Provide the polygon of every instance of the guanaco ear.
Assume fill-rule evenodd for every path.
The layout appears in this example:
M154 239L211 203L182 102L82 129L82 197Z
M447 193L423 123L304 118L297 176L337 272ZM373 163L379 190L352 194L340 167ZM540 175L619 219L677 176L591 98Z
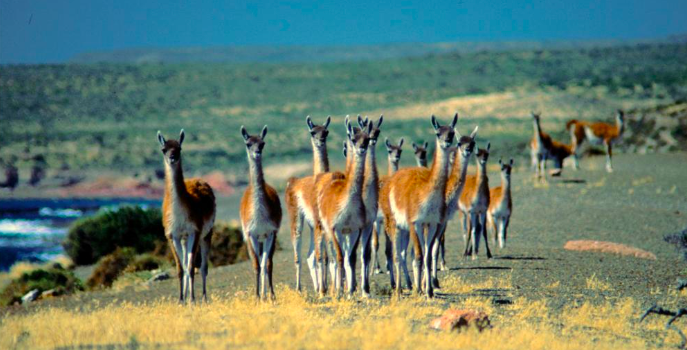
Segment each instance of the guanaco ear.
M367 123L367 131L368 135L371 134L373 127L373 123L369 122L371 123Z
M489 152L490 148L490 142L487 143L486 151Z
M312 122L311 117L308 115L306 118L306 122L309 129L311 131L313 130L314 126Z
M160 145L164 147L165 145L166 140L165 139L161 133L161 131L157 131L157 137L160 144Z
M267 133L267 125L265 125L262 130L260 138L263 140L264 140Z
M429 145L427 141L425 141L423 145L425 150L427 150Z
M383 122L383 115L380 115L380 117L377 123L377 128L379 129L381 126Z
M365 128L366 124L364 120L363 120L361 115L358 115L357 118L358 125L359 125L361 129L364 128Z
M184 140L185 136L184 128L180 130L179 141L179 146L181 146Z
M457 124L458 118L459 116L457 112L456 112L453 119L451 124L451 128L454 129Z
M241 132L245 142L246 141L250 138L250 136L243 125L241 127Z
M327 129L329 125L331 120L331 116L327 116L327 119L323 126L326 130Z
M399 142L399 143L398 147L401 148L404 142L404 138L401 138Z
M513 158L510 158L510 163L509 161L511 168L513 165Z
M435 130L438 130L440 127L440 125L436 119L435 115L431 115L431 121L433 126Z
M385 137L385 143L387 150L391 151L391 145L387 137Z
M502 158L500 157L498 162L500 166L501 165L502 166L503 165L502 160Z
M353 130L352 126L347 117L346 122L347 131L347 135L350 141L351 137L352 139Z
M477 125L471 134L470 137L474 140L477 135L478 130L478 126Z
M414 151L417 152L418 147L416 143L414 142L412 142L412 146Z

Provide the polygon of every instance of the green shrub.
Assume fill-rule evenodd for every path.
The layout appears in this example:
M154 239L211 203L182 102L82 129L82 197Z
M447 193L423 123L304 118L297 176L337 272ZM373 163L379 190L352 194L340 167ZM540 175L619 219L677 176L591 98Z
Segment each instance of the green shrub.
M153 251L157 242L165 240L162 224L161 213L159 209L143 209L139 207L123 207L114 211L109 210L103 211L92 217L79 220L72 225L63 244L68 255L78 265L86 265L95 263L104 256L113 252L119 247L131 247L138 253Z
M52 267L34 270L22 274L19 278L15 279L0 292L0 305L11 305L21 301L21 297L32 290L37 289L41 292L53 289L56 290L56 295L63 294L70 294L83 289L82 283L71 271L63 269L58 263Z
M127 273L131 273L143 271L149 271L159 269L168 264L163 258L154 255L150 253L140 255L136 256L134 260L127 266L124 272Z
M119 248L112 253L102 258L89 278L86 283L89 289L106 288L111 287L113 283L135 259L135 251L131 248Z

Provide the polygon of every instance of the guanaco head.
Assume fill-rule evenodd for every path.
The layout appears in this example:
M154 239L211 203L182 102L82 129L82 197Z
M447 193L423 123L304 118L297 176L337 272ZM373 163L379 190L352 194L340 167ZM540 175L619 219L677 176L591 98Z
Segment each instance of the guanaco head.
M348 121L346 118L347 136L349 141L352 149L347 151L354 151L354 154L358 156L363 156L366 154L367 150L370 140L369 134L372 130L372 123L368 123L366 128L358 131L354 130L354 127Z
M402 152L402 146L404 142L403 138L400 139L398 145L395 145L391 143L388 139L389 138L385 138L385 143L388 153L388 155L389 161L397 165L400 161L401 156Z
M480 167L486 167L487 162L489 157L490 143L491 142L487 142L487 144L486 149L480 149L478 146L476 156L477 162Z
M244 126L241 126L241 131L246 147L247 154L250 159L255 160L260 160L262 152L265 144L264 139L267 133L267 126L265 125L262 130L260 136L252 135L254 136L249 135Z
M326 140L328 136L328 127L331 120L331 116L328 116L324 124L320 125L317 125L313 123L310 116L306 116L306 123L308 127L311 137L312 142L317 146L326 146Z
M499 164L501 168L501 173L503 178L509 181L510 181L511 174L513 165L513 159L511 158L509 162L510 163L503 163L501 158L500 160L499 158Z
M441 126L434 115L431 116L431 121L433 126L435 130L437 141L439 145L443 150L447 150L453 142L455 137L455 127L457 123L458 118L458 114L456 113L450 125Z
M412 144L413 149L415 158L418 166L425 167L427 166L427 160L428 148L429 144L425 141L422 145L417 145L414 141Z
M475 139L477 135L478 129L477 125L469 136L465 136L460 134L456 128L456 132L458 139L458 144L462 146L458 148L462 150L461 154L464 159L468 159L474 151L476 143L475 144Z
M381 131L380 130L381 125L383 122L383 115L380 115L380 117L376 123L371 120L369 120L366 116L364 120L359 114L358 116L358 122L360 129L365 130L366 127L371 127L369 134L370 142L368 143L372 146L375 146Z
M181 159L181 146L184 140L185 134L182 128L180 132L179 140L166 140L159 130L157 133L157 137L159 142L162 147L161 151L162 151L166 163L171 166L175 166L180 163Z
M537 112L531 111L531 115L534 120L538 123L540 120L540 118L541 112Z

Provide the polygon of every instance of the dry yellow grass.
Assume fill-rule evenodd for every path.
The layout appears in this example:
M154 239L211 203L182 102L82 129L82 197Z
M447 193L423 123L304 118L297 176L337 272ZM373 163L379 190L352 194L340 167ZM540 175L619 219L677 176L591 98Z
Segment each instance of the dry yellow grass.
M453 305L439 300L427 301L420 297L405 297L400 300L315 300L299 294L287 287L279 286L277 303L257 303L247 291L229 295L215 295L210 305L182 306L168 299L152 303L108 305L85 304L81 310L43 309L27 315L7 316L0 320L0 349L46 348L87 345L126 344L134 342L145 347L161 346L165 348L227 348L350 349L421 348L444 349L581 349L635 349L653 347L638 333L644 327L654 332L663 332L661 320L654 319L641 326L636 325L638 305L630 299L596 305L584 304L551 312L545 300L516 299L512 305L496 308L487 297L469 297ZM494 327L479 334L474 328L461 333L437 332L429 329L427 323L448 308L470 308L488 312ZM458 278L444 280L445 290L472 291L485 287L507 288L511 282L491 279L478 286L466 286ZM666 342L673 340L670 335L666 335Z

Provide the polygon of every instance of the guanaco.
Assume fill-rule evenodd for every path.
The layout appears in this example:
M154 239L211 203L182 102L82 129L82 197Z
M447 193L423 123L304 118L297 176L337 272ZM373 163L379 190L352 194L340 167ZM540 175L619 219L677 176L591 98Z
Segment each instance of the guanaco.
M439 236L432 248L432 282L435 288L439 287L437 276L437 261L441 258L441 269L446 271L445 258L445 233L448 221L452 219L458 209L458 202L464 190L469 160L475 148L475 140L478 130L476 126L472 133L468 136L461 136L456 129L458 137L458 146L453 153L454 158L451 167L445 193L446 211L445 219L439 230Z
M203 299L207 301L206 279L208 272L208 261L211 237L216 213L215 198L212 188L205 182L199 178L184 179L182 164L181 152L185 134L182 128L178 140L166 140L158 130L157 137L162 149L165 165L165 190L162 208L164 232L173 252L180 287L179 294L179 302L184 302L190 292L191 300L195 301L194 280L195 276L194 265L196 255L200 246L202 286Z
M427 167L428 144L429 143L425 141L422 145L417 145L414 141L412 144L413 149L415 158L416 160L417 166L422 167Z
M589 143L595 145L603 145L606 152L606 169L609 173L613 171L612 164L612 145L620 139L624 131L624 112L618 109L615 119L615 125L601 122L593 123L572 119L566 123L566 129L570 132L575 168L579 167L578 163L579 149L585 139L589 140Z
M369 297L370 286L369 281L371 266L371 240L378 212L379 184L379 176L376 161L376 146L380 133L380 128L383 122L383 115L375 122L371 120L362 121L360 117L357 119L362 130L369 125L368 131L369 143L367 150L364 168L364 173L363 192L362 197L365 210L365 225L362 231L361 240L362 244L361 255L362 266L361 271L361 289L363 297ZM355 264L352 264L352 271L355 271Z
M534 134L530 142L531 155L532 165L535 169L536 178L541 179L546 177L546 163L547 159L551 159L554 163L555 172L552 174L558 176L562 173L564 159L573 154L572 146L561 143L552 139L550 135L541 130L540 119L540 114L532 112L533 123L534 127Z
M313 152L313 175L300 178L290 178L287 182L285 193L285 201L291 225L291 238L294 251L294 259L296 270L296 290L301 291L301 263L300 259L302 230L304 221L310 227L310 244L307 257L307 262L314 288L316 289L317 283L314 248L314 234L317 212L316 205L315 178L317 174L329 172L329 161L327 151L327 138L329 133L328 128L332 117L328 116L324 124L320 125L314 124L309 115L306 120Z
M387 198L382 203L386 228L392 241L395 273L400 279L401 265L403 265L406 282L411 285L405 261L405 255L410 237L412 234L416 251L413 263L415 283L418 293L421 289L420 282L421 267L426 276L430 275L431 258L430 251L438 230L444 219L445 213L445 201L444 197L448 175L448 150L455 138L455 128L458 118L456 113L451 124L446 126L441 126L434 116L430 118L436 134L436 147L431 168L419 167L405 168L398 171L385 183L380 197ZM431 298L434 294L432 286L427 277L425 285L425 295ZM402 289L400 281L396 285L396 291L400 295Z
M347 294L351 296L355 289L354 272L352 268L355 257L355 252L358 242L366 223L365 208L363 201L363 184L365 171L366 155L369 143L369 134L373 128L370 122L366 131L355 133L347 119L346 121L349 141L348 153L354 158L346 171L345 178L336 178L317 185L318 193L317 199L319 215L322 231L330 241L336 257L336 267L334 283L336 291L340 294L343 285L344 267L346 271ZM316 256L318 260L318 280L320 284L320 293L324 292L323 280L324 276L324 270L321 252L323 235L316 230Z
M379 177L379 188L382 188L384 182L398 170L402 153L402 146L404 142L403 138L400 139L398 145L392 144L386 137L385 141L385 145L387 149L388 166L387 175ZM383 220L383 213L379 205L376 217L372 239L372 246L371 265L374 269L373 273L380 274L381 270L377 256L379 245L380 230L385 235ZM387 271L392 271L391 243L387 236L385 243L385 252L387 259ZM378 201L382 201L381 197Z
M511 186L511 174L513 166L513 159L511 158L509 163L504 163L499 159L501 179L501 186L490 189L490 200L488 212L487 221L493 228L494 232L494 243L501 249L505 248L507 237L507 232L512 211Z
M488 179L487 172L487 163L489 155L490 143L487 143L486 149L476 149L477 173L478 174L466 177L463 191L458 202L460 210L463 216L463 225L464 231L467 235L464 255L476 259L479 248L479 240L482 235L485 239L485 244L488 258L492 258L486 234L486 218L490 200Z
M262 154L265 143L264 139L267 133L266 125L259 136L250 136L242 125L241 132L245 143L249 169L249 184L245 191L241 200L240 211L240 218L244 240L248 248L249 256L252 262L256 276L256 294L258 298L267 297L266 290L266 282L272 300L275 298L272 281L273 258L276 236L280 226L282 217L282 210L279 197L275 189L265 182L262 164Z

